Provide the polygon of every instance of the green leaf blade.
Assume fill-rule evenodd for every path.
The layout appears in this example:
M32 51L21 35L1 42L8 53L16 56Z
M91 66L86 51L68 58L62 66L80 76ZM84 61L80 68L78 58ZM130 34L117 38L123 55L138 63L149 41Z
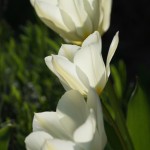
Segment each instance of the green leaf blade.
M12 126L10 125L8 125L0 129L0 149L3 150L8 150L9 143L11 131Z
M135 148L135 150L146 150L150 148L150 106L148 100L148 99L145 94L141 87L137 84L137 85L133 93L130 101L128 105L127 120L127 124L129 132Z

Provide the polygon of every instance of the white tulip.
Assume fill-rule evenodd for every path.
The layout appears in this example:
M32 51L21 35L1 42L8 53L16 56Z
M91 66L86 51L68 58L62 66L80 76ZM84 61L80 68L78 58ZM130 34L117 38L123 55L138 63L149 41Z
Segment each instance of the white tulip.
M97 30L98 31L102 34L108 30L110 23L110 18L111 10L112 0L30 0L37 14L44 23L49 27L56 32L67 41L77 44L81 44L84 39L90 34Z
M90 149L97 150L103 150L106 144L107 140L104 128L102 110L99 98L95 90L91 89L87 96L87 100L85 100L83 96L77 91L73 90L66 92L59 101L57 107L56 112L48 112L36 113L33 120L33 131L25 140L27 150L92 150Z
M98 94L100 94L104 88L107 82L108 78L110 74L110 62L116 50L119 41L118 34L119 33L116 33L110 46L106 62L106 67L105 65L102 57L101 50L102 45L101 42L101 38L99 32L95 31L95 32L85 39L85 41L83 42L81 47L74 45L66 45L68 44L62 45L62 46L59 51L58 55L54 55L46 57L45 60L46 64L51 71L60 79L60 81L66 90L68 90L72 89L77 90L84 95L86 95L89 87L95 88Z

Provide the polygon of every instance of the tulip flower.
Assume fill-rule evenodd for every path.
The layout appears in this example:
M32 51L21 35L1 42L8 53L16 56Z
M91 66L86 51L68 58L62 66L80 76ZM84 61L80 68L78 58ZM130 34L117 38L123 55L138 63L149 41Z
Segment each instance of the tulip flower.
M33 7L34 7L37 14L42 21L49 27L56 32L67 41L76 44L81 44L84 39L90 34L97 30L98 31L99 31L101 35L108 30L110 23L110 16L111 10L112 0L30 0Z
M57 107L56 112L49 112L35 113L33 121L33 131L25 140L27 150L92 150L90 149L97 150L103 150L106 144L107 140L104 128L102 110L99 98L94 89L90 89L86 101L84 98L78 91L72 90L65 93L59 101Z
M74 45L68 45L66 44L62 45L59 51L58 55L54 55L46 57L45 60L46 64L51 71L60 79L60 81L66 90L68 90L72 89L77 90L84 95L86 95L88 91L89 87L95 88L98 94L100 94L104 88L107 82L108 78L110 74L110 62L114 54L118 44L119 39L118 38L118 33L116 33L110 46L106 62L106 67L102 58L101 49L102 46L101 39L99 32L95 31L95 32L86 38L81 47Z

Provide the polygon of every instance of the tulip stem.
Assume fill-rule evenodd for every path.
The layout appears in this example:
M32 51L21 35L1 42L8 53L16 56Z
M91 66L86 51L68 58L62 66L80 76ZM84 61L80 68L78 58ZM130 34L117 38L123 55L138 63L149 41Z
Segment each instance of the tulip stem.
M102 101L103 111L104 113L106 118L111 126L113 127L120 141L123 148L123 150L127 150L127 148L126 143L125 143L120 131L118 127L113 119L111 115L105 106L103 102Z
M134 150L132 142L127 128L125 118L119 103L119 101L116 95L111 83L109 81L107 87L108 92L107 94L109 95L110 99L110 103L112 107L115 114L115 123L117 126L121 134L122 138L123 138L125 143L126 143L126 150Z

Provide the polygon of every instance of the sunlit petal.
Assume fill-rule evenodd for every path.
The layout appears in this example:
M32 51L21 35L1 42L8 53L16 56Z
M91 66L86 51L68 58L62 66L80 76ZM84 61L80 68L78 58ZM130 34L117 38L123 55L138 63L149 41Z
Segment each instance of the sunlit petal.
M111 0L68 0L70 1L62 0L30 0L33 7L35 8L36 12L42 21L53 30L56 32L66 40L64 41L70 42L76 44L82 44L85 38L95 31L99 31L101 35L108 29L110 22L111 4Z
M87 119L79 128L75 130L74 135L74 140L77 142L82 143L92 141L93 137L95 133L95 128L96 124L95 119L95 115L92 109L90 110L90 114Z
M103 32L107 31L110 25L111 10L112 4L112 0L102 0L102 4L101 2L102 6L103 15L102 28Z
M42 149L43 150L77 150L79 149L75 149L75 143L74 143L70 141L61 140L57 139L52 139L54 140L47 140L44 145Z
M71 63L69 60L64 57L60 56L54 56L53 65L58 73L68 84L73 89L78 90L82 93L85 94L87 91L87 89L80 80L78 76L77 77L76 68L75 64Z
M104 127L103 114L101 105L99 97L95 91L96 90L90 89L87 96L87 102L88 106L94 110L95 112L97 123L97 125L98 133L101 138L101 141L100 139L102 147L104 147L105 143L106 145L107 140L105 131Z
M25 140L26 148L28 150L41 150L43 145L44 145L45 141L45 140L52 139L54 138L49 134L45 132L41 131L37 131L39 132L33 132L29 135L27 136Z
M103 74L104 70L105 72L105 67L101 54L100 54L98 49L94 46L96 45L90 45L86 47L81 49L81 50L76 53L74 59L74 63L85 73L89 80L91 86L94 87L95 87L101 78Z
M66 128L66 131L71 130L69 131L72 135L74 131L74 130L82 124L83 124L86 119L89 112L87 105L83 97L78 91L72 90L67 92L62 96L62 97L59 102L57 108L57 112L61 117L61 119L60 120L63 125L64 128ZM68 125L69 126L66 126L66 122ZM67 119L67 122L66 121Z
M108 56L107 54L106 68L107 76L111 75L110 74L110 66L109 65L112 58L117 48L119 41L119 35L118 37L119 33L120 32L117 32L113 39L109 49Z
M33 131L44 131L50 134L55 137L60 138L64 137L64 138L68 139L69 138L68 135L66 135L64 131L65 131L63 127L61 125L59 121L59 115L55 112L44 112L40 113L35 113L34 119L33 122Z
M75 54L80 48L79 46L75 45L63 44L60 49L58 55L59 55L63 56L67 58L71 61L72 61Z
M82 46L83 48L90 45L95 44L95 49L99 50L99 55L101 53L102 45L100 34L96 31L95 32L86 38L82 44Z
M45 58L45 62L47 66L59 79L63 86L66 90L70 90L71 89L67 82L58 74L53 65L53 56L48 56L46 57Z

